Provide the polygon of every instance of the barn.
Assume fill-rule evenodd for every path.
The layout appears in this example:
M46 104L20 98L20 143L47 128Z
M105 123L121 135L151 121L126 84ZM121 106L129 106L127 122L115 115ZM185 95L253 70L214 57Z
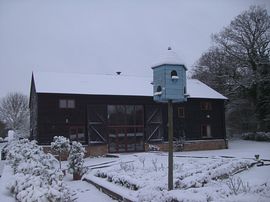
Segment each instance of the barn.
M106 75L42 72L33 72L31 81L30 104L30 112L31 138L36 140L41 145L48 146L55 136L64 136L82 143L87 149L89 155L98 155L107 153L134 152L147 151L155 145L162 150L166 151L168 148L168 133L167 124L168 116L167 103L158 103L153 100L153 78L147 77L128 76L124 74ZM217 92L198 80L191 79L187 79L187 102L173 104L173 129L175 149L184 150L222 149L227 147L226 141L224 104L227 98Z

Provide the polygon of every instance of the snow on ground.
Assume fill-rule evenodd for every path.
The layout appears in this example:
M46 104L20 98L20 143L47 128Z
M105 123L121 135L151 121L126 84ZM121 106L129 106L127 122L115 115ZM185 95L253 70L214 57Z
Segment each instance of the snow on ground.
M236 140L229 141L229 149L219 150L196 151L186 152L179 152L174 154L177 155L185 155L208 156L206 157L213 156L228 156L246 158L254 158L254 154L259 154L261 159L269 159L270 161L270 143L268 142L259 142L255 141L243 140L236 139Z
M6 167L5 164L6 162L1 160L0 165L3 169L1 170L0 187L0 200L4 202L14 202L15 200L12 195L11 195L6 187L10 180L13 174L11 169L9 169L7 165Z
M99 191L97 188L87 182L78 180L79 181L74 181L72 180L72 176L69 174L67 174L64 179L65 183L76 193L75 198L76 200L74 201L83 202L95 201L98 202L106 202L115 201L108 196Z
M215 176L234 171L233 168L254 162L254 155L259 154L261 159L270 159L270 143L239 140L229 141L229 149L225 150L194 151L190 152L174 152L174 181L178 181L179 188L169 192L167 190L167 152L161 152L134 153L122 154L118 154L120 158L108 158L104 157L96 158L87 158L85 164L89 168L89 172L84 176L99 183L108 188L137 201L162 201L162 199L187 199L190 201L227 201L231 202L236 201L270 201L270 166L266 166L260 167L254 166L247 170L234 175L235 180L240 177L244 185L248 185L251 189L247 192L242 192L236 195L230 193L227 183L228 179L222 179L212 180ZM92 201L114 201L109 197L102 193L92 185L83 181L72 181L71 175L67 174L63 181L76 193L75 197L77 202ZM0 182L0 195L1 201L16 201L10 195L5 187L12 174L5 165ZM96 177L95 175L98 171L111 176L110 181L114 181L115 183L110 182L105 178ZM229 156L237 158L223 158L223 156ZM1 160L0 168L5 164ZM121 183L131 185L120 186ZM67 164L64 161L63 165Z
M167 192L167 153L163 152L136 153L132 154L119 154L118 162L109 163L112 166L98 168L91 170L86 176L86 178L98 183L107 188L137 201L163 201L173 199L199 201L270 201L270 166L259 167L254 166L249 169L238 174L233 173L255 162L254 155L259 154L262 159L270 159L270 143L238 140L229 142L229 149L223 150L196 151L188 152L174 152L174 181L178 186L174 191ZM233 175L232 181L236 182L239 176L243 185L235 196L228 186L228 180L226 175ZM101 158L106 162L111 161L111 159ZM86 163L91 164L91 159L88 159Z

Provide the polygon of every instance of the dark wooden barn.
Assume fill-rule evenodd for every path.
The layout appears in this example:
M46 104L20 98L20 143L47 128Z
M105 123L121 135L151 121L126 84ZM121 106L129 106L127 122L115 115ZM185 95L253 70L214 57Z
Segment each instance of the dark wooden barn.
M31 137L36 140L42 145L49 145L54 136L63 136L67 137L71 140L76 140L87 146L90 153L125 152L143 151L147 150L150 144L158 145L161 149L166 150L167 146L167 105L154 102L151 78L143 77L136 77L121 75L91 75L59 73L33 73L31 84L30 106L31 116ZM174 139L177 144L182 144L181 149L187 150L202 149L217 149L226 147L226 139L224 113L224 102L226 98L201 82L197 80L187 80L187 92L189 95L187 102L180 104L174 104L173 108L174 130Z

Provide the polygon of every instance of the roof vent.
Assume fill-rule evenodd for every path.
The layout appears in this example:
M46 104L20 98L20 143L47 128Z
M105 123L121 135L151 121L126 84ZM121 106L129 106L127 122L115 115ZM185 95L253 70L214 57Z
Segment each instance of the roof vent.
M121 74L121 71L117 71L116 74L119 75Z
M172 50L172 48L170 47L168 47L168 50Z

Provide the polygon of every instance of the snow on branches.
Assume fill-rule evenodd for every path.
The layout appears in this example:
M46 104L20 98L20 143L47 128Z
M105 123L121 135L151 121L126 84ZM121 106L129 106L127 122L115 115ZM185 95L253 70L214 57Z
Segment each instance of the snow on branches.
M82 175L84 172L85 171L83 167L84 161L85 148L83 147L81 143L74 141L73 140L71 147L68 159L68 171L72 174L77 174Z
M34 141L30 141L26 139L21 139L23 140L11 141L6 150L7 150L7 159L13 169L14 175L8 186L9 191L15 196L16 200L21 201L69 201L71 197L70 190L64 185L63 181L63 173L58 168L58 162L53 155L44 153L41 147L38 146Z
M55 135L54 140L51 144L51 149L56 152L57 152L59 156L59 160L60 168L61 170L61 154L63 154L65 152L69 152L70 148L70 143L69 139L66 138L62 136L56 136Z

